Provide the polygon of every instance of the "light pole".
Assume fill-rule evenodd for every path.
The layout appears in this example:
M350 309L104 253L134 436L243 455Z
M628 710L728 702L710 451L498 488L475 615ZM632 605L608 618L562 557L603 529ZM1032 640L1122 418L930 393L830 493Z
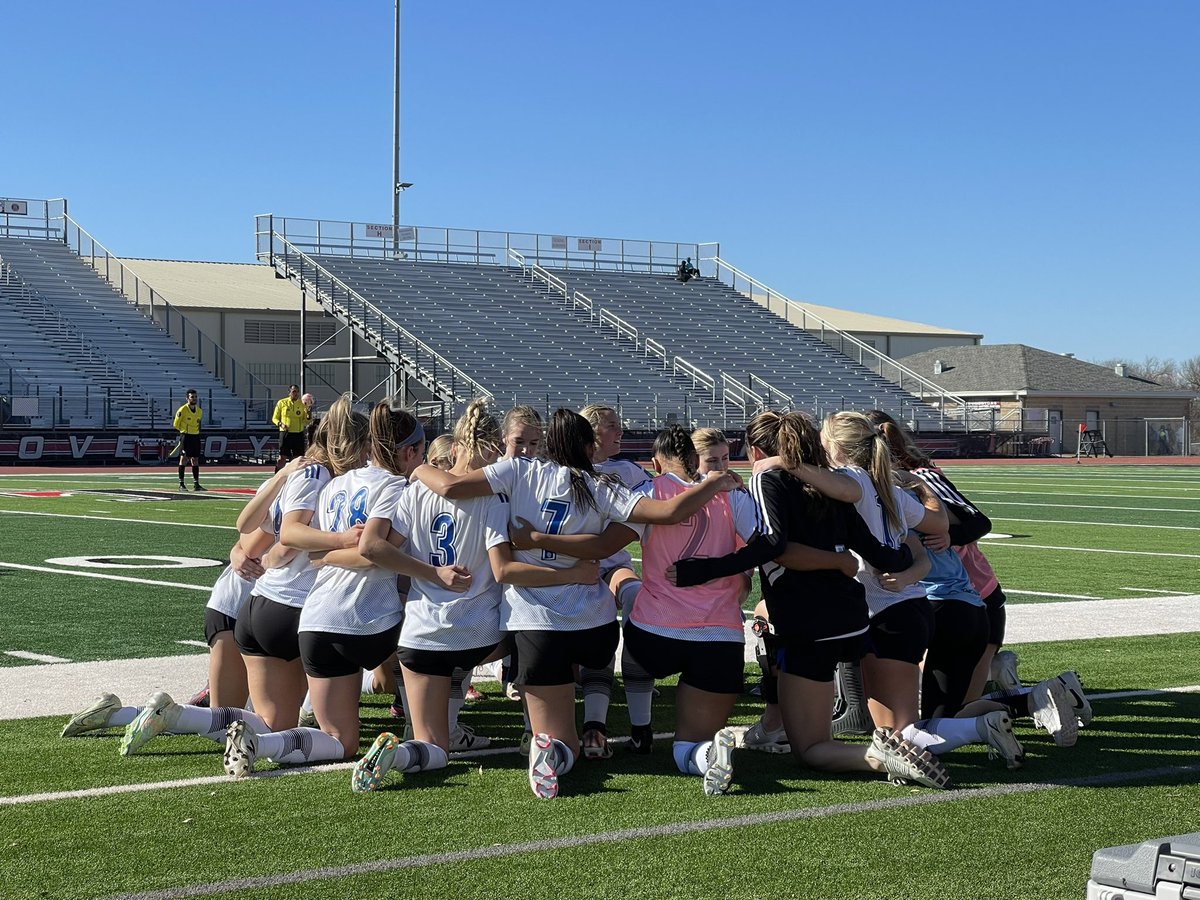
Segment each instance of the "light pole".
M400 216L400 196L403 191L412 186L412 183L400 182L400 104L401 0L395 0L395 15L393 107L393 149L392 198L393 258L398 257L398 240Z

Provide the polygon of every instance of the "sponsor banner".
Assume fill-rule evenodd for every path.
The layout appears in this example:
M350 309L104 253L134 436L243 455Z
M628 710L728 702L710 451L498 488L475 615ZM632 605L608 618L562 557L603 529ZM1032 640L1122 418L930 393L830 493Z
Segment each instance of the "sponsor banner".
M0 200L0 207L5 215L28 215L28 205L26 201L10 200Z
M551 236L551 249L556 250L567 250L567 240L566 236Z
M102 464L108 462L154 464L167 460L178 441L178 435L165 437L158 433L151 434L73 431L69 432L0 434L0 466L23 462ZM272 457L278 453L279 442L277 433L261 435L211 433L202 435L204 459L215 460Z

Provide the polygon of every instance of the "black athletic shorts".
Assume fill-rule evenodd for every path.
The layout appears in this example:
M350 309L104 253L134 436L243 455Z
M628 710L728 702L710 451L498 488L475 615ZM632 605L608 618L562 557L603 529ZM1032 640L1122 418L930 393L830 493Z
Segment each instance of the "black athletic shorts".
M868 641L868 632L856 635L822 640L813 640L800 638L786 639L775 638L775 662L780 672L814 681L828 683L834 680L837 665L842 662L858 662L866 652Z
M975 670L987 644L989 622L987 608L956 600L930 601L933 614L934 628L922 672L921 718L940 716L953 717L961 710Z
M236 619L214 609L206 607L204 619L204 633L207 644L212 647L216 638L220 633L233 631L236 625Z
M234 631L235 639L243 655L270 657L290 661L299 657L300 653L297 635L298 625L301 609L283 604L259 595L251 595L237 619Z
M518 631L513 634L516 659L514 683L520 685L548 686L574 683L575 678L573 666L577 664L589 668L606 668L616 651L620 635L619 626L615 620L595 628L573 631Z
M928 648L933 629L933 615L927 598L920 597L902 601L893 605L871 618L869 627L867 651L880 658L919 664Z
M305 436L303 432L280 432L280 450L279 452L281 459L290 460L303 455L305 450Z
M300 632L298 637L300 652L305 672L309 676L320 678L332 678L356 674L361 670L372 670L382 663L396 650L401 626L401 622L389 629L372 635L357 635L310 631Z
M999 646L1003 646L1006 629L1006 612L1005 608L1006 596L998 585L990 594L983 598L988 614L988 638L987 643Z
M680 682L704 691L722 694L739 694L743 688L744 664L744 643L727 641L693 641L656 635L629 621L624 628L625 647L634 658L655 680L678 674Z
M400 647L398 653L400 661L405 668L422 675L449 677L456 668L470 671L494 653L498 644L475 648L440 651Z
M182 448L181 457L194 457L198 459L202 456L202 442L200 434L182 434Z

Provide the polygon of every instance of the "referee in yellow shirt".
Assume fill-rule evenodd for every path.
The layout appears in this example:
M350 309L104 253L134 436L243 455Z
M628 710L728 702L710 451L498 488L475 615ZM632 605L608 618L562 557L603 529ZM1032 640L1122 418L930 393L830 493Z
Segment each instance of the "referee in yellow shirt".
M203 410L198 404L198 394L193 388L186 392L186 403L179 407L174 417L173 426L179 433L182 450L180 454L178 467L179 489L186 492L184 480L185 462L190 457L195 491L205 491L199 480L199 474L202 451L200 432Z
M308 406L301 401L299 386L294 384L290 386L288 395L278 401L272 416L272 422L278 426L280 431L280 448L276 471L292 459L303 455L305 450L305 430L310 416Z

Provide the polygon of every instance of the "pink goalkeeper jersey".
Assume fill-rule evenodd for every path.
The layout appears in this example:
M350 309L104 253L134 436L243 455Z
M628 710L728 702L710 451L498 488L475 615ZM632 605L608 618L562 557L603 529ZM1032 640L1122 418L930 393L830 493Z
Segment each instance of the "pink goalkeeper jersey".
M737 535L728 494L720 493L707 503L698 514L674 526L656 525L651 527L643 540L642 583L631 616L634 622L658 628L693 628L717 626L741 631L743 622L739 601L742 575L720 578L699 586L677 588L666 580L665 570L678 560L691 557L722 557L737 549ZM660 500L668 500L690 487L672 475L666 474L654 478L653 496Z

